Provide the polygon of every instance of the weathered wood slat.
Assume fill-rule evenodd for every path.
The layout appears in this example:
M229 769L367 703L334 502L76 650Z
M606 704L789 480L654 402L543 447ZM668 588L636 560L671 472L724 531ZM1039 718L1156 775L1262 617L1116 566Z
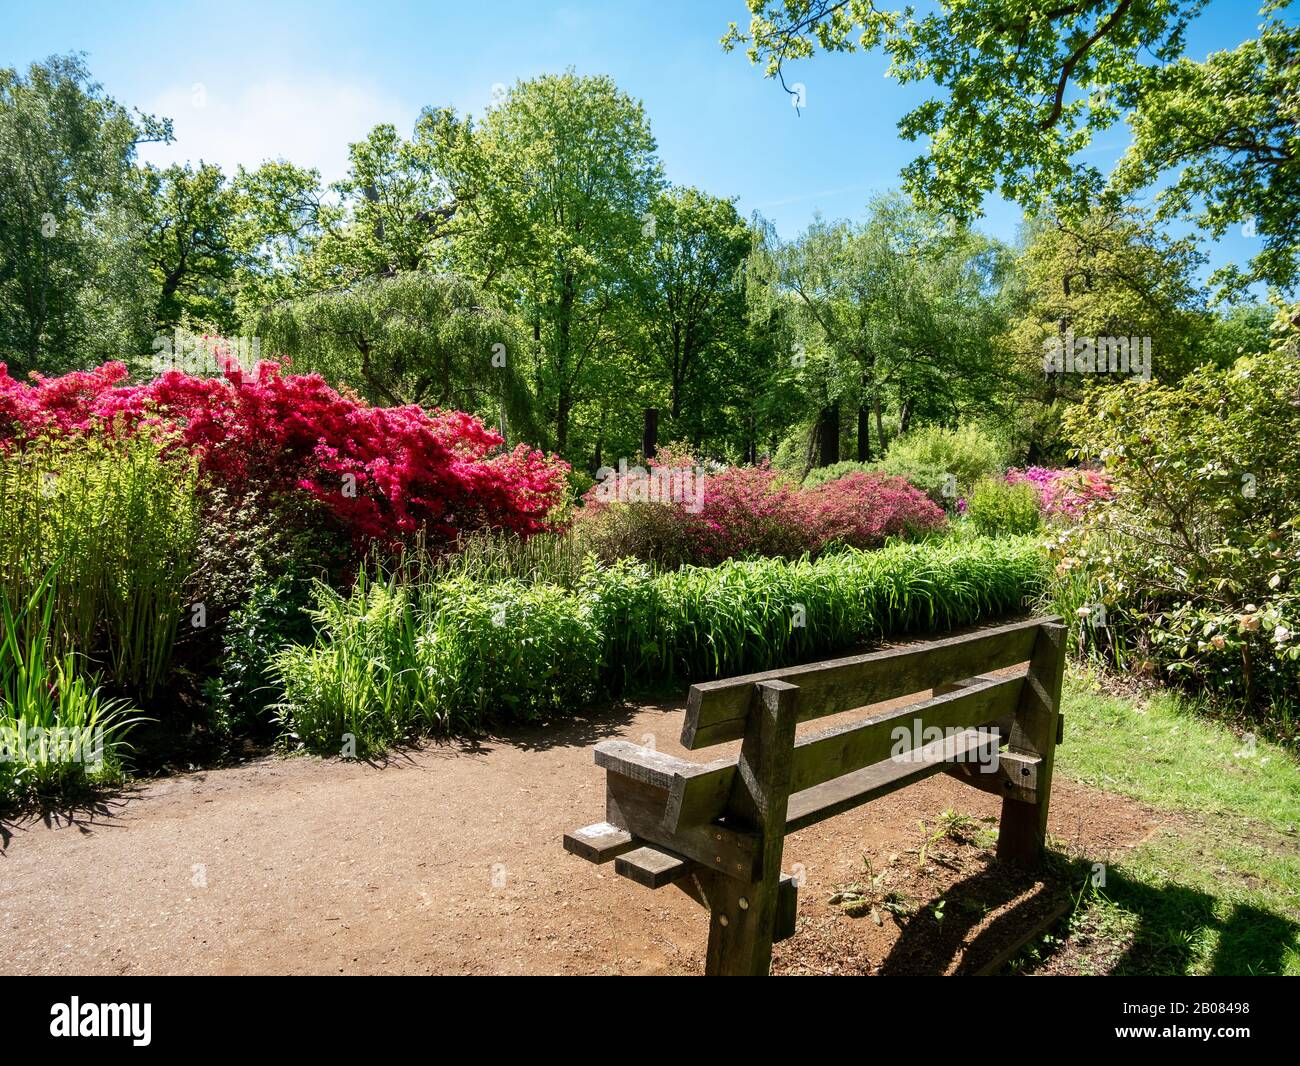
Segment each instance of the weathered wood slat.
M706 974L721 976L756 976L768 974L780 897L781 865L800 695L797 687L782 681L765 681L758 686L758 704L746 724L746 731L726 807L727 820L759 835L762 845L761 872L751 879L717 878L710 900L710 928L706 953Z
M681 743L691 750L742 737L757 682L779 679L800 688L800 721L811 720L941 686L1027 661L1033 652L1037 631L1045 619L1036 618L921 644L699 684L690 689Z
M997 765L992 772L984 772L979 765L959 764L945 768L948 774L961 781L983 791L1029 803L1037 803L1039 799L1039 770L1041 758L1003 751L999 755Z
M689 874L692 864L685 858L655 847L644 846L619 856L615 860L616 873L648 888L657 889L673 883Z
M599 822L564 834L563 842L565 850L595 864L605 863L628 851L635 849L639 844L632 835L624 829L607 822Z
M623 740L611 740L598 743L593 751L596 765L652 787L664 789L670 788L675 775L700 765Z
M791 792L799 792L889 759L896 749L895 730L902 728L924 740L926 731L935 728L958 731L1001 721L1015 710L1026 676L1023 670L1009 676L981 679L960 690L909 705L860 722L847 724L797 739L793 750ZM716 763L699 766L683 762L683 767L672 779L664 826L671 831L712 822L725 812L736 772L735 763ZM922 746L909 744L904 750Z
M640 841L670 849L728 877L746 880L761 873L760 837L755 833L724 825L700 825L685 827L679 832L671 832L664 822L670 794L665 790L622 775L612 770L606 774L606 821L625 830Z
M797 885L793 877L783 874L780 879L777 896L777 903L773 936L773 943L788 939L795 934L797 918Z
M814 786L792 795L789 802L786 832L792 833L859 806L956 765L968 766L976 776L981 776L978 762L987 763L997 759L998 733L994 730L972 729L930 744L911 753L912 757L905 761L888 760Z
M1035 864L1041 859L1045 843L1050 792L1056 744L1060 723L1059 713L1065 655L1066 628L1057 622L1043 624L1039 629L1025 685L1022 690L1013 727L1008 737L1008 747L1013 753L1038 758L1037 775L1038 800L1030 804L1010 796L1003 799L997 854L999 859L1020 863Z

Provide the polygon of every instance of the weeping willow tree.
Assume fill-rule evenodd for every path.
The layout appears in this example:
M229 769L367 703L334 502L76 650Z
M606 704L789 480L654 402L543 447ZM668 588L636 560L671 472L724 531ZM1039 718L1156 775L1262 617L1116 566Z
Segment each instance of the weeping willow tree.
M333 384L350 387L373 403L388 405L415 404L468 411L508 429L510 439L537 439L532 399L520 370L524 352L523 336L513 318L473 283L453 274L408 273L368 279L343 288L307 295L273 305L260 315L256 329L269 353L290 359L297 372L318 372Z

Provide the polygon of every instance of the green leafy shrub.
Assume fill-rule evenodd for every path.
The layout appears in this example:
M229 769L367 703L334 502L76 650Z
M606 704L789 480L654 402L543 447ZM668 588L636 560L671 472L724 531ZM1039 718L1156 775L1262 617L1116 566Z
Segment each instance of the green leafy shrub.
M596 694L601 649L600 636L583 601L557 586L509 581L480 585L463 576L419 585L362 578L348 596L318 584L317 639L311 647L292 646L275 657L274 671L285 692L283 718L291 737L315 752L345 753L352 737L356 752L363 753L425 733L474 730L489 721L523 721L587 703Z
M857 472L870 472L876 469L876 464L851 461L843 461L823 467L814 467L808 471L802 482L803 488L810 489L840 478L850 473Z
M1041 515L1038 490L1028 482L1009 482L1001 478L989 477L977 482L966 500L965 515L978 532L987 535L1020 535L1033 533L1041 527Z
M952 476L958 493L966 493L979 479L998 474L1006 464L1007 457L1003 445L973 425L967 425L955 430L929 425L912 430L892 442L884 462L895 464L895 468L887 471L912 480L906 471L910 468L917 477L931 477L933 471L942 471L944 477ZM914 481L923 491L929 491L928 486Z
M1020 609L1042 589L1044 558L1033 539L971 539L958 542L896 544L874 552L847 550L812 560L755 559L656 573L646 564L626 560L607 567L591 562L576 590L512 580L480 583L466 577L412 582L363 580L346 596L318 584L317 637L312 644L288 647L275 658L275 671L284 688L283 719L289 734L315 752L345 752L349 733L361 752L426 732L477 729L487 724L563 714L599 694L764 669L898 633L943 629Z
M244 602L230 614L224 625L219 673L210 679L206 689L219 731L225 735L264 736L273 722L272 707L281 700L283 693L271 668L272 659L284 646L297 642L310 642L314 629L306 608L310 600L310 582L287 572L273 580L260 580L252 585Z
M1056 541L1055 602L1083 620L1075 639L1086 647L1140 673L1155 672L1258 709L1273 707L1273 722L1287 732L1300 684L1300 471L1295 443L1300 437L1300 331L1283 317L1276 344L1267 355L1241 359L1232 369L1199 368L1175 386L1137 382L1093 391L1066 422L1084 457L1104 462L1113 494L1090 507L1080 525L1062 530Z
M65 441L41 440L0 452L0 585L15 603L27 600L53 572L51 645L54 656L77 653L98 662L114 685L149 696L169 668L177 628L186 604L185 588L192 569L199 520L194 462L145 434L122 439L94 436Z

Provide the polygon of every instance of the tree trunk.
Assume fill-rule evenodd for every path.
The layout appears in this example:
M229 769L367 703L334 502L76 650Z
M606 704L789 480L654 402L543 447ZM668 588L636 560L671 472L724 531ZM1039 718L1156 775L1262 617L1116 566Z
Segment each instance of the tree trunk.
M835 401L822 408L818 418L817 431L817 466L830 466L839 461L840 415L839 401Z
M557 409L556 442L556 452L563 456L567 448L568 439L567 437L568 425L572 404L571 390L567 382L562 382L558 390Z
M877 429L877 440L882 456L885 454L886 448L885 436L883 427L882 406L878 393L873 399L873 405L875 418Z
M860 404L858 408L857 429L857 461L866 463L871 461L870 429L870 412L867 404Z
M642 454L647 460L654 457L657 451L657 437L659 414L659 408L645 408L644 412Z

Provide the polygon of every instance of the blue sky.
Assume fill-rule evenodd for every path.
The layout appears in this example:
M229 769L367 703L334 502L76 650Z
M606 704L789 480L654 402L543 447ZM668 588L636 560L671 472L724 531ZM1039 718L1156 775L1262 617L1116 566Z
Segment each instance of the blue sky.
M900 169L918 150L897 136L897 119L928 94L926 86L902 86L883 77L884 61L875 55L820 56L792 67L786 79L805 84L807 108L797 115L785 93L741 54L724 54L717 42L731 20L748 23L743 0L559 3L489 0L476 3L360 2L97 2L0 0L0 65L20 67L55 52L85 51L93 74L121 103L173 117L178 141L144 155L155 162L206 159L230 168L279 156L320 169L328 181L342 174L347 144L383 120L408 133L422 105L437 103L480 114L491 99L493 86L572 66L580 73L609 73L624 90L644 101L669 179L737 199L741 212L761 211L788 238L820 212L827 217L858 217L871 195L898 186ZM1198 57L1248 38L1258 22L1256 5L1242 0L1214 0L1189 33L1189 53ZM1014 239L1021 212L1011 205L993 200L981 227L1002 238ZM1255 242L1234 230L1213 251L1212 264L1249 258ZM1118 128L1096 146L1099 160L1119 155L1126 138Z

